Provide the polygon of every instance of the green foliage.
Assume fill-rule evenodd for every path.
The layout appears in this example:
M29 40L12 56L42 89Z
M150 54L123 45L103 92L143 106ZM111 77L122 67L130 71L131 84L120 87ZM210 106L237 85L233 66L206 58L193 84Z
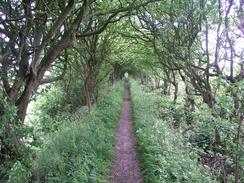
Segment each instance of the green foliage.
M29 170L30 170L30 163L29 156L31 151L29 147L23 144L27 138L33 135L33 128L21 123L20 122L17 117L17 107L10 104L4 99L0 97L1 104L3 108L4 113L0 118L0 171L0 182L6 182L8 179L8 183L27 182L28 178L31 174ZM16 147L13 138L21 139L21 144L19 147L19 152L22 156L20 160L19 155L15 153ZM18 158L11 158L11 155L14 155ZM14 132L15 138L13 135Z
M33 121L35 126L36 133L42 133L46 134L47 133L56 131L58 127L60 124L59 119L62 119L69 114L70 105L69 104L67 100L67 98L62 88L58 86L52 86L49 90L45 91L45 90L37 97L36 101L32 104L33 106L33 113L31 117L31 121Z
M120 22L118 22L116 26L116 31L114 32L118 34L118 35L115 40L114 38L112 53L111 55L111 59L113 62L118 64L122 66L122 70L125 72L129 72L129 74L134 75L139 75L141 72L146 73L150 75L152 71L149 69L154 63L155 65L156 58L152 48L147 45L147 43L139 39L141 36L131 25L130 21L126 20ZM133 25L136 26L138 25Z
M121 83L113 87L105 96L101 97L96 106L90 114L85 107L80 111L80 117L69 120L57 131L46 139L42 149L38 155L35 163L34 170L36 177L42 182L75 182L106 182L106 174L111 166L111 162L114 146L115 135L113 131L116 125L117 120L119 116L122 102L122 98L123 88Z
M121 78L127 72L134 77L139 77L142 83L146 83L160 92L162 86L165 94L179 96L174 105L167 97L160 97L150 93L141 92L135 86L134 97L136 128L145 169L146 181L151 182L211 182L205 170L197 165L196 160L197 154L200 161L220 177L227 176L227 182L244 182L244 163L243 124L244 108L243 51L240 46L243 41L242 4L234 1L194 1L190 0L170 1L89 1L85 3L81 1L39 1L35 3L28 1L3 1L0 5L1 22L0 75L0 106L4 105L4 115L0 117L0 182L9 175L9 182L26 182L29 176L29 172L32 150L40 151L35 164L35 171L41 182L104 182L103 176L108 168L106 161L110 158L114 136L110 133L119 114L119 106L122 97L113 90L110 94L100 98L104 86ZM57 82L54 86L45 88L46 92L38 93L34 116L26 123L19 122L18 116L23 118L27 105L40 83L59 79L62 78L62 83ZM94 110L90 114L85 107L77 111L81 106L95 103L99 100ZM191 107L187 108L188 104L178 104L180 100L185 102L185 97L194 100ZM23 149L20 156L16 146L16 140L23 142ZM175 87L182 82L186 86L184 95L180 96L182 87ZM151 3L141 9L135 6L147 2ZM34 128L36 137L32 135ZM43 139L46 143L41 147ZM183 130L184 139L180 134ZM202 104L203 100L208 105ZM75 40L73 35L79 39ZM192 125L192 129L187 129Z
M36 110L40 112L41 113L40 116L44 115L45 114L49 115L50 117L54 117L59 113L67 112L68 110L68 102L66 99L65 93L64 93L63 89L57 86L54 86L45 92L41 93L41 94L38 99L38 103L36 105Z
M31 174L30 170L23 165L20 161L16 161L12 168L11 169L9 174L9 178L7 183L27 183Z
M238 168L243 169L244 166L243 161L244 157L243 154L244 146L239 137L238 138L238 133L243 134L243 128L241 119L242 111L243 103L242 105L243 97L243 89L242 91L243 84L242 82L234 84L229 83L224 80L218 77L214 82L215 85L220 85L217 98L218 105L216 105L214 109L209 109L206 105L202 104L193 112L193 119L195 126L193 131L189 131L186 136L186 140L191 143L194 147L198 149L199 154L203 160L207 158L209 160L204 162L205 165L209 166L212 172L219 176L221 180L225 173L226 179L230 182L235 182L231 179L236 176L234 175L238 170ZM240 171L240 180L242 181L244 176L242 171ZM218 118L214 117L213 113L220 115ZM238 103L239 107L235 108L235 103Z
M79 108L83 105L84 105L84 98L82 97L83 93L82 89L84 88L84 84L82 80L78 80L75 78L79 77L79 75L75 75L75 73L72 79L73 81L70 85L68 89L68 91L66 91L65 96L66 99L65 99L68 105L69 111L72 112L78 109ZM63 84L64 83L60 83L62 87Z
M215 182L204 168L197 164L197 154L191 151L189 143L185 145L181 134L180 134L172 128L170 124L175 120L171 112L169 100L165 98L161 98L151 93L146 93L133 81L132 88L132 95L134 119L139 148L143 165L143 169L145 180L145 182L177 182L181 183L186 182L202 183L203 182ZM162 110L166 110L164 117L159 117L158 111Z
M2 117L1 115L0 122L12 121L15 121L17 116L17 107L8 103L1 95L0 98L0 106L1 104L4 109L4 114Z

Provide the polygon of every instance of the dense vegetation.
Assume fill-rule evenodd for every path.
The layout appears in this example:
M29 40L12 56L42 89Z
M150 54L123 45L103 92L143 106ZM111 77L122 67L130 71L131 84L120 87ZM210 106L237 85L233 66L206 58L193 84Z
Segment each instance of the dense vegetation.
M105 182L106 174L108 174L111 167L114 145L115 128L120 112L123 95L123 86L120 82L115 87L99 100L94 109L90 114L87 109L80 112L78 117L72 117L68 120L66 119L56 132L52 134L46 139L44 144L37 156L37 157L34 167L35 174L40 182Z
M131 85L134 114L134 121L136 130L136 134L138 138L138 144L141 157L143 163L145 182L175 182L179 183L188 182L216 182L208 175L207 171L197 165L197 153L189 147L189 144L184 145L184 140L181 134L175 129L174 129L172 124L176 122L175 116L177 115L175 111L172 111L173 104L166 96L160 97L152 93L145 92L137 83L133 82Z
M244 47L244 4L243 0L131 0L98 1L94 0L21 0L2 0L0 4L0 182L103 182L107 180L114 150L114 129L119 115L122 99L122 85L120 81L126 72L134 79L130 81L133 102L134 122L142 166L146 182L244 182Z

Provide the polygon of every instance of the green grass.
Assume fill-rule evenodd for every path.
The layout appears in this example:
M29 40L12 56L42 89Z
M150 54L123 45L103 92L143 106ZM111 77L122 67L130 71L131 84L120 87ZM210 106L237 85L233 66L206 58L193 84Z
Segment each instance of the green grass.
M110 170L113 156L115 139L115 127L120 114L123 96L123 84L121 82L115 86L102 97L100 99L91 113L86 110L82 110L80 117L73 120L66 121L64 125L56 132L50 135L47 139L41 150L37 156L34 167L35 176L39 182L58 183L66 183L70 182L75 183L81 183L85 182L98 183L106 182L109 171Z
M152 93L146 93L136 82L132 81L131 86L133 109L134 126L135 126L138 145L145 183L206 183L215 182L206 170L197 163L197 158L196 153L190 151L190 144L184 144L183 139L180 133L170 127L174 120L173 116L167 108L171 106L169 99L166 97L160 97ZM159 117L159 112L164 110L164 117Z

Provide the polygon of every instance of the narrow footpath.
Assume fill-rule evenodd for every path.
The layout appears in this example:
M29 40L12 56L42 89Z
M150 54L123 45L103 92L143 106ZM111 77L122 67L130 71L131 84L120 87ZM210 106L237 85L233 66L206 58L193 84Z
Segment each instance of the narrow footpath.
M142 175L140 171L138 158L136 150L136 143L133 129L132 124L132 113L129 88L127 81L125 84L125 88L124 101L121 115L118 126L116 130L116 146L115 163L112 170L113 183L143 183L143 179Z

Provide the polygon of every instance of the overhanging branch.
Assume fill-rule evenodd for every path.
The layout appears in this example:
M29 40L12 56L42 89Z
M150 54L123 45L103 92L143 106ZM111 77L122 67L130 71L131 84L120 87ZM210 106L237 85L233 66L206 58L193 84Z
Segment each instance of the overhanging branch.
M122 19L122 18L130 15L132 11L137 9L143 6L145 6L150 3L160 1L158 0L150 0L143 3L136 5L136 2L134 2L129 5L128 6L105 12L96 12L89 16L90 17L96 17L104 15L109 15L109 16L105 22L101 27L94 31L88 32L84 32L75 36L78 38L90 36L95 34L99 34L103 32L110 23L114 23ZM121 15L117 18L116 17L121 13L126 13L123 15ZM114 19L115 17L116 19Z

